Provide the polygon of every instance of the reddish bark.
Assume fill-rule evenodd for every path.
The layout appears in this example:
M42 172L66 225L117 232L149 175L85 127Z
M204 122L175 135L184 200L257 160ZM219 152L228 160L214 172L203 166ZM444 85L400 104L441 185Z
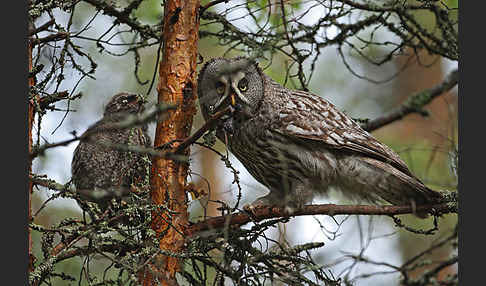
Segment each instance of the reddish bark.
M164 39L163 54L159 69L158 102L177 104L177 109L169 112L167 119L157 124L154 146L157 147L170 142L177 142L186 138L190 135L193 118L196 112L195 104L197 83L196 74L199 19L198 15L199 7L199 1L195 0L187 1L177 0L165 1L165 7L163 38ZM152 213L152 228L160 237L159 245L160 249L177 253L183 250L184 244L184 238L183 234L188 225L187 202L185 189L187 184L188 164L160 158L154 158L152 164L152 202L157 205L162 205L177 213L170 215L162 210ZM176 285L175 275L181 268L180 262L177 258L160 255L141 273L140 278L143 285L159 285L156 280L160 281L164 285ZM181 153L189 156L189 148ZM177 147L178 143L173 143L171 147Z

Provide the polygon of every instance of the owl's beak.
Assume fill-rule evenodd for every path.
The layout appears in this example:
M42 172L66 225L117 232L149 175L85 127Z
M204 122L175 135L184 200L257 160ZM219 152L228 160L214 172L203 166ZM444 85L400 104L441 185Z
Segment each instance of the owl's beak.
M232 107L235 107L236 105L236 98L235 98L236 96L233 92L230 96L230 103Z

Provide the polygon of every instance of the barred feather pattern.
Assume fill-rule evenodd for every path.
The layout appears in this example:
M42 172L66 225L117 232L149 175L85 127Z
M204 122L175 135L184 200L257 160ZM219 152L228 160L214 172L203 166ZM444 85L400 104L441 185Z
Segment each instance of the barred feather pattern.
M348 116L322 97L307 92L287 89L264 74L257 68L263 87L259 94L244 94L240 91L233 91L236 95L236 107L231 118L221 124L217 132L218 138L227 144L228 148L241 162L253 177L269 189L270 193L252 203L254 207L268 205L299 207L312 201L316 194L326 195L331 188L339 189L346 196L357 200L375 203L385 201L397 205L421 204L437 202L441 198L440 194L424 185L409 169L400 157L387 146L377 140ZM210 96L205 98L206 87L204 83L204 67L200 79L199 98L203 113L212 109L207 106L215 102ZM237 65L248 69L243 72L247 78L252 72L249 65ZM248 102L258 102L252 106L245 106ZM228 121L232 127L227 129ZM247 80L254 83L258 80ZM234 60L241 61L241 57ZM204 114L207 119L209 114Z

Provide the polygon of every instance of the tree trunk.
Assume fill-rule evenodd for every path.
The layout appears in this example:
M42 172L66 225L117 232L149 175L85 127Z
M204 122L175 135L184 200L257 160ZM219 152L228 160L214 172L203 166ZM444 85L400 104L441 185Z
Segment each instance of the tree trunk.
M171 147L176 147L180 142L190 135L193 119L196 112L195 104L197 83L196 76L198 32L199 28L199 0L184 1L180 0L170 0L165 2L164 13L163 38L163 54L159 69L158 102L177 104L177 109L169 112L167 119L157 124L154 145L156 147L169 143ZM159 246L161 250L179 253L184 249L184 238L183 234L188 224L187 203L185 188L189 164L154 157L152 164L152 203L158 205L166 207L176 214L168 214L163 208L152 213L152 228L159 237ZM163 285L177 285L175 276L181 267L181 261L174 257L159 255L147 267L140 278L143 285L159 285L158 281ZM182 153L189 156L189 148Z

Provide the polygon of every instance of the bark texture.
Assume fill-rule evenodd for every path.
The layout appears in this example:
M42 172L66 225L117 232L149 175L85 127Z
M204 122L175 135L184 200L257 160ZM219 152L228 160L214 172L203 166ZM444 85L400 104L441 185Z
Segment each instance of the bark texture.
M190 135L193 119L196 112L195 102L197 83L196 69L197 61L197 48L199 24L199 1L195 0L187 1L177 0L165 1L163 33L163 55L159 67L158 102L177 104L177 109L169 112L167 119L157 124L154 145L156 147L167 145L174 148ZM166 207L175 213L170 215L162 208L152 214L152 228L159 237L159 246L161 250L179 253L184 249L184 232L188 225L187 198L185 190L189 164L154 157L152 167L152 203ZM181 261L174 257L160 255L145 269L141 279L142 285L173 285L177 285L175 274L181 269ZM189 147L182 154L189 155Z

